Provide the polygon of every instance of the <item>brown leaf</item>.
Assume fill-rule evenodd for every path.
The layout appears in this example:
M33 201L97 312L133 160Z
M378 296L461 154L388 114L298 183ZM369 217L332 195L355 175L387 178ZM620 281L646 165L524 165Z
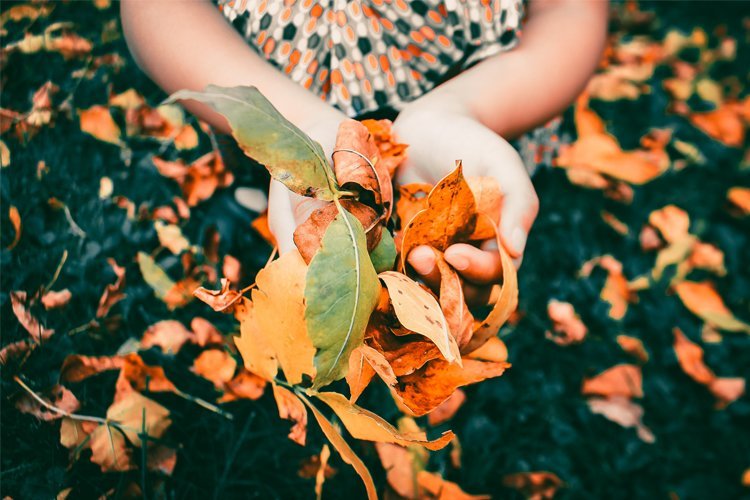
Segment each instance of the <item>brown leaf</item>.
M234 177L231 171L227 170L219 154L215 152L210 152L187 166L181 159L176 162L169 162L153 156L154 164L161 175L175 180L181 187L188 206L192 207L212 196L216 189L226 187L232 184Z
M276 247L278 246L274 235L271 233L268 222L268 215L267 211L261 214L255 219L251 223L252 228L261 235L266 242L272 247Z
M394 427L377 415L365 409L350 403L343 395L332 392L320 392L314 394L317 398L327 404L335 412L351 435L356 439L397 444L404 446L416 444L431 450L439 450L446 446L453 437L453 433L449 431L444 432L439 438L432 441L428 440L424 432L418 432L406 434L402 434Z
M109 257L108 262L112 268L116 276L116 280L113 284L107 285L100 299L96 313L96 318L101 318L106 316L114 305L126 297L124 292L125 284L125 268L118 265L114 259L110 258Z
M376 120L369 119L361 121L372 136L380 152L380 163L387 171L392 178L398 166L405 160L407 145L398 143L395 137L392 133L392 122L386 119Z
M124 363L124 359L120 356L103 356L97 357L85 356L74 354L66 357L60 370L60 380L68 382L81 382L87 378L105 371L117 370L123 367Z
M152 366L146 365L138 354L134 353L129 353L124 358L120 374L120 378L128 382L132 388L140 392L146 391L155 392L178 392L173 383L169 381L164 370L161 366Z
M410 251L420 245L428 245L441 251L445 251L447 247L456 242L468 241L476 226L477 215L474 197L470 188L463 176L460 160L455 169L437 183L428 196L428 204L427 208L416 214L403 229L403 245L401 249L401 269L406 269L406 259Z
M56 385L38 395L53 406L69 414L74 413L80 408L80 403L73 393L68 389L61 385ZM44 421L50 421L62 418L64 414L53 411L43 405L28 393L23 393L19 399L17 399L15 406L20 412L33 415Z
M624 351L632 356L642 363L646 363L649 359L649 355L640 339L622 334L616 337L617 342Z
M202 352L194 361L192 369L193 372L213 382L216 387L220 389L233 378L237 365L233 357L225 351L218 349L209 349Z
M267 383L265 379L246 370L242 369L233 379L224 384L225 395L218 401L222 403L234 401L238 399L244 399L257 400L264 394Z
M466 399L465 393L461 389L457 389L452 394L432 411L428 415L428 421L431 426L437 426L453 418L453 417L464 403Z
M740 108L737 103L729 102L725 102L715 109L710 111L691 113L688 117L691 123L711 137L729 146L739 148L744 144L745 134L745 126L741 114Z
M393 205L393 189L387 165L382 164L380 157L380 152L368 130L362 123L349 119L341 122L338 130L333 157L333 167L336 178L342 189L353 189L360 192L360 201L373 207L383 208L379 211L385 221L389 219ZM362 191L368 192L367 196Z
M323 485L328 473L328 461L330 457L330 449L327 444L324 444L320 454L320 466L316 474L315 491L317 500L321 500L322 496L322 491Z
M506 362L508 359L508 351L504 342L499 338L495 336L490 338L487 342L466 356L467 358L498 363Z
M428 196L433 187L431 184L423 183L414 183L412 184L406 184L399 186L399 198L396 204L396 212L402 228L405 228L417 213L427 208L428 204Z
M202 347L210 345L218 345L223 343L224 339L222 335L216 327L206 319L200 317L196 317L191 320L191 324L190 326L194 336L189 340Z
M582 395L595 395L607 397L614 396L621 396L629 398L639 398L643 397L642 381L642 372L639 366L627 364L619 364L604 371L592 378L585 379L583 383L582 390Z
M38 342L50 338L56 331L42 326L38 319L30 312L30 304L25 291L11 291L10 295L13 312L21 325L30 334L32 339Z
M58 308L63 307L69 302L72 297L72 293L67 289L59 291L48 291L41 297L41 301L45 309L54 309Z
M312 212L307 220L297 227L294 233L294 242L307 265L321 247L322 239L329 225L339 213L335 203L328 203L324 206ZM372 251L380 241L381 237L382 226L379 222L380 218L374 209L358 201L352 200L340 200L341 205L359 220L365 230L368 251Z
M563 483L557 475L551 472L541 471L535 472L520 472L503 476L503 485L517 490L528 500L548 500L553 498L556 494L559 488L563 486Z
M707 387L717 400L715 406L716 409L722 409L738 399L745 393L745 379L740 377L730 378L720 378L718 377Z
M494 228L499 226L501 210L503 205L504 196L500 185L494 177L473 176L465 178L474 196L477 213L486 215L486 218L479 218L474 232L471 237L472 240L484 240L496 237Z
M746 215L750 214L750 188L736 186L729 189L727 193L727 198L732 205L736 208L741 215Z
M385 323L381 314L376 313L372 314L365 336L369 338L368 343L384 356L396 376L402 376L412 373L429 361L441 357L441 353L435 344L421 336L416 335L398 336L394 335Z
M548 302L547 309L547 313L553 323L553 332L547 331L545 337L560 345L569 345L583 342L588 332L587 328L575 311L572 304L553 299Z
M593 413L599 414L623 427L628 428L635 427L639 438L646 443L654 443L655 437L650 429L644 425L642 421L643 413L643 408L626 397L620 396L614 396L609 398L603 398L595 397L587 399L587 404Z
M280 418L285 419L292 420L294 424L291 429L288 436L288 438L302 446L305 446L307 431L307 412L301 400L292 392L276 384L273 384L273 393L278 409Z
M348 370L346 375L346 379L350 392L350 397L349 401L354 404L364 390L369 384L375 375L375 371L372 367L369 362L367 362L363 353L364 345L353 350L350 356Z
M146 349L151 347L158 346L163 352L171 354L176 354L186 342L192 339L193 335L182 323L176 320L162 320L149 327L143 335L141 342L141 348Z
M417 474L426 467L430 452L419 446L413 445L405 447L396 444L376 442L375 447L386 475L388 483L398 494L407 499L417 498ZM415 421L408 417L401 417L398 424L399 430L404 433L412 433L421 431Z
M232 312L234 307L243 296L237 291L230 289L230 283L228 279L222 278L220 290L208 290L202 286L193 291L194 296L211 307L215 312Z
M510 365L504 362L500 363L486 362L472 359L464 358L462 367L452 364L440 359L434 359L418 370L408 375L399 377L399 383L395 386L396 393L406 407L416 416L421 416L431 411L448 398L459 387L482 381L486 379L501 376Z
M422 335L434 342L445 359L450 362L461 363L459 350L456 340L449 330L447 323L440 306L433 296L425 289L405 275L394 271L386 271L379 274L389 293L389 297L397 318L403 327L414 333Z
M689 235L689 230L690 220L687 212L674 205L669 205L649 213L649 224L658 230L666 242L673 243Z
M417 476L417 480L420 491L420 498L428 499L447 500L488 500L492 497L488 495L471 495L466 493L456 484L441 478L439 475L425 471L420 471Z
M470 341L474 327L474 318L467 306L463 290L463 281L453 267L446 262L443 253L433 248L436 259L436 263L440 276L440 285L439 302L446 321L452 335L459 347L463 347Z
M107 106L95 105L90 108L78 110L81 131L89 134L100 140L114 144L121 145L121 132L119 127L114 121Z
M625 315L628 309L628 304L636 301L637 297L632 291L628 282L623 273L622 264L609 254L586 261L582 267L580 274L583 277L588 277L595 266L599 266L607 271L608 275L603 288L600 294L602 300L609 303L611 307L609 313L610 317L616 320L621 320Z

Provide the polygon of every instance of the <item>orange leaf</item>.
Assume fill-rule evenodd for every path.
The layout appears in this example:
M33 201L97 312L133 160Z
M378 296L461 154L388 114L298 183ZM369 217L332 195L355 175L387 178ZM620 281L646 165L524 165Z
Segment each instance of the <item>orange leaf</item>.
M16 246L20 240L21 236L22 227L20 214L18 210L15 206L11 205L9 208L9 218L12 226L14 230L15 234L13 241L6 247L7 250L11 250L16 247Z
M425 471L420 471L417 476L417 479L420 490L420 498L443 500L489 500L491 497L487 495L471 495L466 493L456 484L441 478L439 475Z
M418 370L408 375L400 377L395 390L402 403L416 416L420 416L430 412L449 397L459 387L482 381L486 379L500 376L511 364L505 362L497 363L464 358L462 367L452 364L440 359L434 359Z
M237 303L235 309L235 317L240 323L241 337L232 337L243 360L245 368L268 381L273 381L278 371L278 361L274 350L265 336L257 325L253 303L242 296L242 300Z
M465 346L470 340L473 333L474 319L466 303L463 290L463 281L455 270L446 262L442 253L437 250L433 249L436 259L436 264L440 274L440 292L439 299L441 308L451 332L459 347Z
M203 287L196 288L193 293L194 296L211 307L214 311L221 312L231 312L242 296L239 292L230 289L230 283L228 279L222 278L221 283L221 289L217 291L208 290Z
M628 428L635 427L639 438L646 443L654 443L655 437L650 429L642 423L643 409L639 404L633 402L626 397L618 396L613 397L605 398L594 397L587 400L587 404L593 413L599 414L623 427Z
M503 476L503 484L507 487L518 490L527 500L545 500L552 499L556 494L559 488L563 486L563 483L557 475L551 472L541 471L535 472L520 472Z
M674 205L669 205L657 210L651 212L649 216L649 224L658 230L666 242L673 243L684 238L689 235L689 229L690 221L689 216L685 211Z
M119 369L124 365L124 359L119 356L108 356L94 357L78 355L68 355L65 359L60 370L60 379L64 381L73 382L80 382L91 376L107 371Z
M161 175L173 179L181 186L187 205L191 207L211 197L216 189L229 186L235 180L231 171L227 170L219 154L211 151L188 166L181 160L174 162L169 162L156 157L152 159L154 164Z
M639 398L643 397L642 381L642 372L639 366L627 364L620 364L606 370L593 378L583 380L582 394L586 395L613 396L623 396L629 398Z
M508 351L504 342L499 338L495 336L490 338L486 343L466 356L467 358L498 363L506 362L508 359Z
M290 431L288 438L302 446L305 446L307 431L307 412L303 404L295 394L281 386L273 383L273 393L278 409L280 418L291 420L295 422Z
M193 334L180 322L176 320L162 320L149 327L143 335L141 342L141 347L147 349L151 347L158 346L163 352L174 354L178 352L183 345L193 337Z
M193 338L189 339L201 347L216 344L222 344L224 339L221 333L217 330L215 326L205 319L200 317L194 317L191 322L191 329L193 333Z
M465 393L458 388L455 392L428 414L428 421L430 425L435 426L448 421L453 418L453 417L464 403L466 399Z
M400 377L414 372L430 360L440 358L440 352L435 344L421 336L415 335L396 336L389 329L381 315L376 312L371 317L366 333L369 342L377 351L381 353L390 365L395 375Z
M750 325L737 319L727 307L711 282L683 281L674 285L674 289L686 308L709 324L726 331L750 333Z
M77 110L80 121L80 127L82 131L91 135L100 140L118 145L122 144L120 138L121 133L120 129L113 119L108 108L100 105L95 105L88 109Z
M549 339L559 345L567 345L579 343L583 341L587 335L588 329L583 323L571 304L553 299L548 302L547 311L548 315L553 323L553 332L547 331L545 335Z
M503 205L504 196L501 187L496 179L492 177L473 176L465 178L474 196L477 213L486 215L489 219L483 218L479 218L474 233L470 238L476 240L483 240L493 238L495 234L493 227L499 227L501 210Z
M386 119L376 120L363 120L362 123L373 137L376 145L380 151L381 157L380 163L387 171L392 178L397 168L404 161L407 145L398 143L391 131L391 121Z
M224 384L225 393L219 401L222 403L233 401L239 399L244 399L257 400L265 393L266 380L248 371L243 369L231 380Z
M450 430L445 432L437 439L432 441L428 440L424 432L417 432L406 434L402 434L394 427L377 415L356 405L349 403L345 397L337 393L331 392L320 392L314 394L317 398L327 404L335 412L351 435L357 439L396 444L404 446L417 444L431 450L438 450L444 448L454 436Z
M292 384L300 384L303 375L314 376L315 370L313 359L315 355L315 349L307 333L305 318L305 302L304 295L307 267L298 252L292 250L269 264L256 275L257 288L252 291L255 321L260 333L275 354L288 382Z
M352 351L349 360L349 367L346 376L346 380L350 390L350 402L354 404L364 390L369 384L374 376L375 372L371 365L365 359L362 349L365 346L361 346Z
M363 124L355 120L348 119L340 123L338 130L333 157L333 167L336 178L343 189L365 190L371 194L364 196L360 194L360 200L374 207L383 207L382 213L384 220L389 220L393 204L393 190L390 174L386 165L381 162L380 152L368 130ZM372 202L368 202L367 197L372 197Z
M96 313L96 318L101 318L107 315L112 307L118 302L125 298L124 287L125 289L125 268L118 265L114 259L110 258L109 257L108 262L112 268L116 276L116 280L113 284L107 285L100 299Z
M425 183L415 183L411 184L406 184L399 186L399 199L396 205L396 212L400 222L401 227L404 229L417 213L427 208L427 198L433 186Z
M737 105L733 103L723 103L717 109L709 111L691 113L688 117L691 123L698 128L714 139L732 147L740 147L744 144L745 134L745 127Z
M56 331L44 327L29 309L29 304L26 291L11 291L10 295L13 312L21 325L28 332L32 339L38 342L47 339L53 335Z
M264 240L272 247L277 247L277 243L275 237L271 232L268 223L268 215L267 211L261 214L255 219L252 221L251 225L254 230L259 233Z
M624 351L638 360L642 363L646 363L649 359L649 355L640 339L630 336L621 334L616 337L617 342Z
M48 389L39 395L45 400L59 409L69 413L74 413L81 407L80 403L73 393L65 387L58 384ZM15 406L20 412L32 415L44 421L50 421L62 418L64 415L49 409L27 393L23 393L16 401Z
M739 211L742 215L746 215L750 214L750 188L740 187L731 187L727 193L727 198Z
M72 297L72 293L67 289L59 291L50 291L46 293L41 297L41 301L45 309L49 310L58 308L63 307L69 302Z
M715 405L716 409L722 409L742 396L745 391L745 379L740 377L732 378L717 378L708 386L710 392L712 393L717 400Z
M233 357L223 350L215 349L210 349L202 352L194 361L192 371L214 383L217 388L222 388L224 384L233 378L237 364Z
M611 305L609 313L610 317L616 320L622 319L625 315L627 311L629 303L634 302L637 298L631 290L627 280L623 274L622 264L610 255L605 255L587 261L583 266L580 273L583 277L589 276L595 265L598 265L607 271L608 275L603 288L600 294L600 298Z
M140 392L147 390L153 392L178 392L173 383L169 381L162 367L146 365L138 354L134 353L129 353L124 358L124 362L121 370L120 377L128 382L136 390Z

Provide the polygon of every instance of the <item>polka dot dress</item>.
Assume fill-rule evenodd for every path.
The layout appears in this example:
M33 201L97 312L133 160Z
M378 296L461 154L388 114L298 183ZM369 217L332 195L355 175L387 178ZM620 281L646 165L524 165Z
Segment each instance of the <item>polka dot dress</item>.
M405 104L427 92L451 76L484 58L512 48L517 44L523 15L523 0L215 0L226 18L231 21L255 50L292 79L351 117L387 108L401 110ZM538 141L528 136L524 147L529 148Z

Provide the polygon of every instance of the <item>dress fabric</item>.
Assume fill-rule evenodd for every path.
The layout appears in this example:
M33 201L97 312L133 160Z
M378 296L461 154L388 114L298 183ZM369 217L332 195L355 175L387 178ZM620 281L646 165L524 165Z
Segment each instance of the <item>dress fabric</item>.
M406 103L419 97L452 76L484 58L511 49L518 43L524 11L524 0L214 0L225 16L257 52L292 79L351 117L386 109L400 111ZM548 159L557 126L554 122L523 136L517 144L529 167Z

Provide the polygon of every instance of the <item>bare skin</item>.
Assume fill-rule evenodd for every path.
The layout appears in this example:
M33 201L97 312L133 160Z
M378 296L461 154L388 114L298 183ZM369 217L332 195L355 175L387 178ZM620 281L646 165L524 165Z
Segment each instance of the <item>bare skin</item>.
M500 182L505 194L501 229L504 239L521 253L538 210L538 199L520 157L507 141L559 114L578 95L593 72L603 49L607 24L607 1L594 0L532 0L520 44L510 51L489 58L406 105L393 125L401 141L410 144L408 162L401 168L396 182L436 182L453 168L453 159L462 159L467 175L493 176ZM201 90L209 83L222 86L255 85L288 119L318 141L330 156L338 125L346 116L294 82L256 54L210 2L198 0L123 0L120 5L123 27L130 50L143 70L168 93L181 89ZM500 280L501 268L498 253L458 243L446 250L446 260L458 270L466 280L467 295L482 299L488 285ZM269 223L282 252L293 249L292 232L320 203L291 193L282 185L273 181L269 192ZM434 255L429 249L419 247L409 254L409 263L429 284L437 283ZM190 111L223 132L230 132L225 120L207 107L193 101L184 102Z

